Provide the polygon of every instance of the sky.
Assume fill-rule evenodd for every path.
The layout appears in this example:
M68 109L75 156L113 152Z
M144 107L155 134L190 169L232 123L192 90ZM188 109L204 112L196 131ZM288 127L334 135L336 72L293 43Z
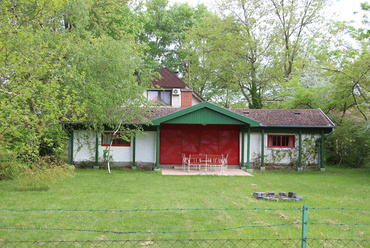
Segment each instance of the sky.
M361 9L360 4L367 1L370 2L369 0L331 0L332 2L332 6L327 10L328 14L332 14L337 13L338 15L338 20L348 21L352 20L356 21L356 26L360 26L362 18L362 14L353 15L355 14L352 13L356 11L361 13ZM174 3L176 2L180 3L184 3L186 2L193 6L197 5L199 3L203 3L208 6L213 5L211 4L217 1L213 0L170 0L170 3Z

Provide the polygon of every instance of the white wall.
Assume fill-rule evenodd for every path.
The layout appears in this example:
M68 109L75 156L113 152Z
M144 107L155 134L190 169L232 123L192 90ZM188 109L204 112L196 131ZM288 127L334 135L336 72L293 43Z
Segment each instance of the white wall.
M96 138L95 133L91 131L74 130L73 151L73 160L76 162L91 161L95 161L95 146ZM136 162L155 162L156 148L156 132L147 132L142 134L136 138ZM111 149L110 155L112 159L111 162L132 162L133 149L133 145L132 140L130 146L112 146ZM109 146L101 146L101 136L99 133L98 138L98 162L104 162L104 150L108 150Z
M135 160L138 162L153 162L153 164L156 160L156 139L157 135L155 131L150 131L152 132L146 132L142 134L136 138L136 155Z
M299 133L293 133L288 135L295 135L295 148L271 148L267 147L268 135L271 133L265 132L264 139L264 146L265 164L269 163L280 164L291 164L291 158L298 160L299 152ZM315 147L315 140L322 136L319 134L306 134L302 133L302 164L304 165L308 163L317 163L318 159L318 153L317 155L318 148ZM260 163L261 149L261 140L262 136L261 133L253 132L250 135L250 163L257 161ZM247 144L248 140L248 134L247 131L244 135L245 142L244 147L244 163L247 163L247 156L248 148ZM286 133L272 133L275 135L286 135ZM312 152L313 149L316 153L316 154ZM239 140L242 142L242 139ZM240 143L240 147L242 146Z

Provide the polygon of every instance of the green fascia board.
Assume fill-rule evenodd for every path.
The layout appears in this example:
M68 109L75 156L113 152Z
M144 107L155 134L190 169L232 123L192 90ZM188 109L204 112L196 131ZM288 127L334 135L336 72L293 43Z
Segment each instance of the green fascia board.
M333 127L319 127L311 126L313 127L303 126L301 127L297 126L293 127L289 126L283 127L273 127L263 126L265 127L253 128L252 127L251 132L258 132L260 133L264 128L265 132L272 133L299 133L299 130L302 130L303 133L321 133L322 129L324 132L325 133L330 133L333 129ZM247 132L249 130L246 128L241 128L240 132L241 131Z
M152 120L152 125L160 125L161 123L182 124L227 124L248 125L251 127L259 127L260 123L252 119L245 117L223 108L208 102L203 102L184 109L168 115Z

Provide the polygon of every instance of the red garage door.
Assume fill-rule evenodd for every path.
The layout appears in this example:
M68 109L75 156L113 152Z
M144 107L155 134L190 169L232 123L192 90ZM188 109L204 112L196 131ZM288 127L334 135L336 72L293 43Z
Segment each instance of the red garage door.
M180 124L161 124L160 141L160 164L181 164L182 160L181 161L182 154L188 155L191 154L221 154L228 155L228 164L239 164L239 127L236 125L210 125L202 126L204 125Z

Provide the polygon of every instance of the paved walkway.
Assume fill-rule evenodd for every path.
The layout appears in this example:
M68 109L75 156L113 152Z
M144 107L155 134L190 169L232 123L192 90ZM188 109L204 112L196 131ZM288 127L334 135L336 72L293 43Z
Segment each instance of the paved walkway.
M183 176L202 175L208 175L227 176L253 176L251 177L255 176L251 174L244 171L240 169L226 169L225 172L215 172L195 171L190 171L192 172L183 171L181 167L176 167L174 168L161 168L162 174L163 175L179 175Z

